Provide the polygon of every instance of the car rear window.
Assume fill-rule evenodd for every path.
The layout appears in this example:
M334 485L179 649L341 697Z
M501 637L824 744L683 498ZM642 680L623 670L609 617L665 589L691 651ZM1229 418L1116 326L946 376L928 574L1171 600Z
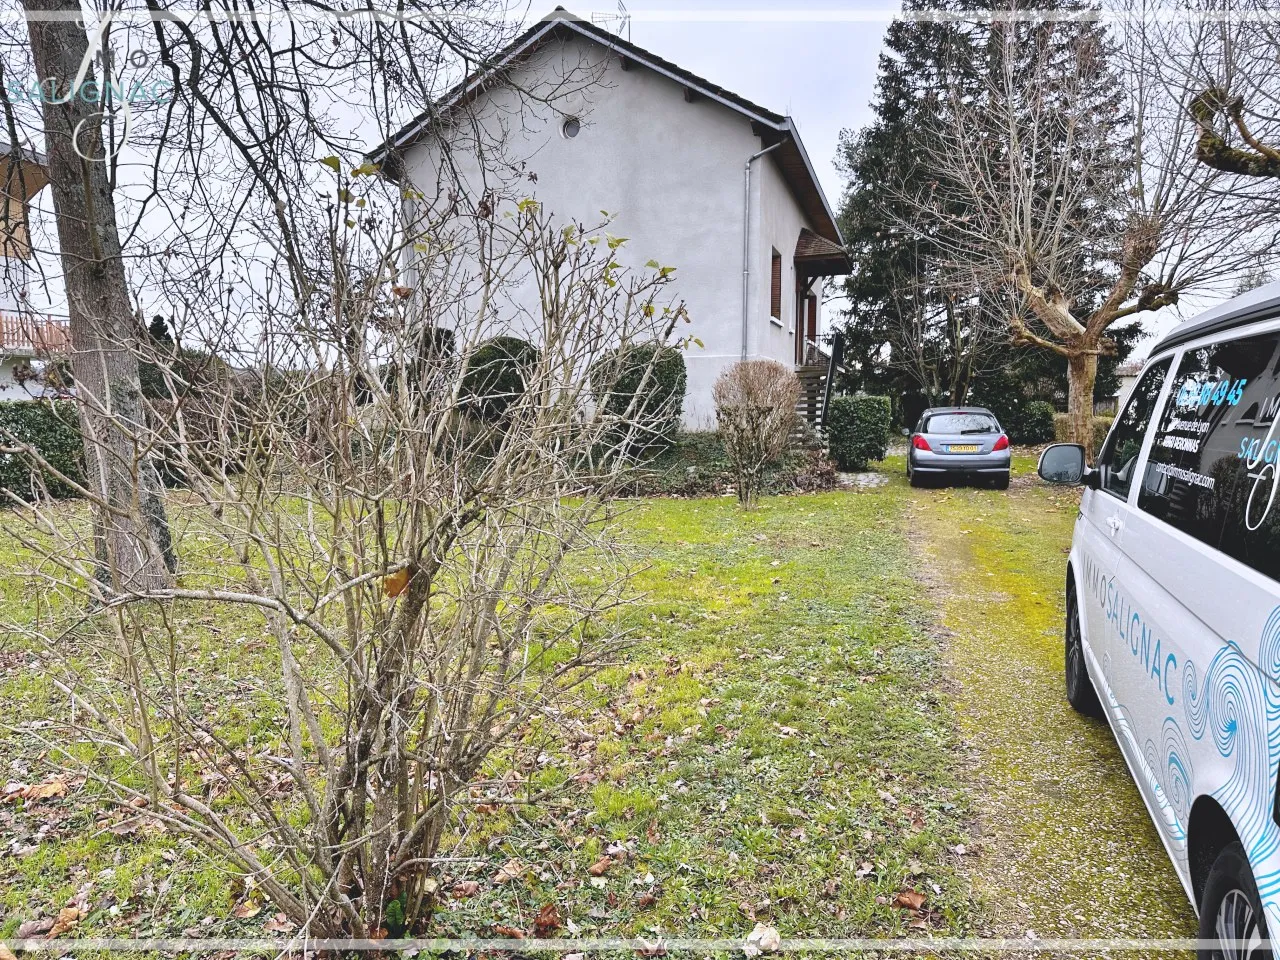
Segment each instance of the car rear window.
M974 413L953 413L949 414L935 414L926 418L921 432L933 434L952 434L956 435L975 434L986 434L998 432L998 425L994 418L989 415Z
M1179 365L1165 409L1156 427L1138 499L1138 507L1272 578L1280 581L1280 496L1277 458L1280 451L1280 334L1269 334L1185 352Z

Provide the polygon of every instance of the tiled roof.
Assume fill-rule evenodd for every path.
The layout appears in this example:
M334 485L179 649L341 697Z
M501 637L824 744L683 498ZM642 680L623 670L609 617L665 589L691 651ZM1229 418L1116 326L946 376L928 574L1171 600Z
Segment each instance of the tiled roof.
M802 228L794 255L797 259L814 258L843 257L847 255L844 248L828 239L817 234L807 228Z

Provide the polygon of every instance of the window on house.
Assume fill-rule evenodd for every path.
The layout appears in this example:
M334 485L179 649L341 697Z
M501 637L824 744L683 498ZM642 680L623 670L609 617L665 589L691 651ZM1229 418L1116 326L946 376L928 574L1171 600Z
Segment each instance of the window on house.
M782 256L776 249L772 249L771 268L770 316L780 321L782 313Z

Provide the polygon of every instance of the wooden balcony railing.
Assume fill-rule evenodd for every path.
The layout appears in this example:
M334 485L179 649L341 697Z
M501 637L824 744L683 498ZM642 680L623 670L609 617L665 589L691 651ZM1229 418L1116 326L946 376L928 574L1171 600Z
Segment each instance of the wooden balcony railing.
M0 312L0 356L44 356L66 352L70 349L69 320L46 314Z

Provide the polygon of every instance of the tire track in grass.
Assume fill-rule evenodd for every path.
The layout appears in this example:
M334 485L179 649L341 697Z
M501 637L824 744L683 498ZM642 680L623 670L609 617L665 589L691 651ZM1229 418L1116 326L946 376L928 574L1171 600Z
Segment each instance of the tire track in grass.
M982 909L979 924L984 935L1012 937L1194 937L1195 917L1108 726L1076 714L1066 702L1063 686L1063 580L1078 498L1016 481L1009 494L970 488L912 491L911 517L921 576L936 599L943 618L960 727L973 763L976 856L966 858Z

